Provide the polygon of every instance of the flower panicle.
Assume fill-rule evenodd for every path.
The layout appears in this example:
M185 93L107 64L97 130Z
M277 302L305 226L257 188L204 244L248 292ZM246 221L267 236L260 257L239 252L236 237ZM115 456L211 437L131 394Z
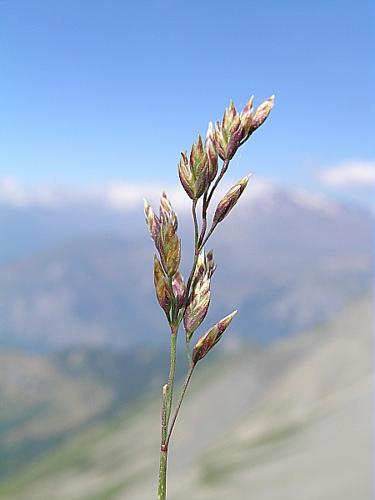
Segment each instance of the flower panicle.
M161 196L158 215L145 199L144 206L146 222L157 251L154 260L154 282L157 299L167 318L170 328L170 365L168 383L163 386L163 397L158 499L166 500L166 486L168 446L173 428L195 366L220 340L238 311L235 311L223 318L198 338L193 349L189 346L191 339L206 317L211 302L211 281L216 268L213 251L206 252L204 247L218 224L224 220L238 202L249 182L250 174L233 185L220 200L214 212L211 227L208 227L208 211L215 191L227 170L232 159L237 151L266 120L275 104L273 94L254 109L254 96L250 97L242 111L238 112L232 99L224 111L222 120L215 123L209 122L205 140L199 135L189 151L182 151L178 164L178 174L183 188L190 199L194 226L194 256L193 265L186 284L180 271L181 251L181 242L177 234L178 226L177 216L165 192ZM173 404L173 391L175 379L177 335L182 322L184 327L186 336L186 350L189 368L177 405ZM219 173L219 160L223 161ZM201 209L201 217L196 210Z

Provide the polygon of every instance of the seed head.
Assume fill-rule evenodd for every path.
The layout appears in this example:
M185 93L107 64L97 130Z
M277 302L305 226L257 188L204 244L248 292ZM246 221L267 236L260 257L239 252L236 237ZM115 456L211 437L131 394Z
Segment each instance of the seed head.
M157 298L160 305L165 312L168 317L171 305L171 292L169 287L168 282L161 264L156 255L154 257L154 284Z
M222 160L230 160L234 155L239 145L242 135L242 124L233 102L231 100L229 107L225 109L222 121L216 123L214 140L217 151Z
M198 257L193 277L192 282L192 288L194 288L199 279L201 279L207 273L210 279L216 268L213 259L213 253L212 249L206 256L205 250L203 248L199 253Z
M210 277L208 272L206 272L197 279L194 285L193 290L189 298L188 304L184 314L184 324L187 340L190 340L195 330L197 329L204 319L208 310L210 302Z
M160 220L155 214L152 208L144 198L144 210L146 221L146 223L148 226L150 234L156 245L159 237L160 229Z
M183 187L191 199L198 200L203 194L208 187L208 180L209 176L208 167L208 157L200 135L199 135L196 143L192 147L189 157L186 152L181 154L181 159L178 167L180 179Z
M181 244L176 232L173 221L171 219L162 222L159 241L159 251L163 267L167 275L172 278L178 270L181 257Z
M208 267L210 277L212 276L215 271L217 266L216 265L214 261L213 254L213 250L211 250L207 253L206 257L207 263L207 269Z
M274 104L275 96L273 95L266 100L256 109L253 120L252 121L251 129L251 133L253 132L262 125L269 115L271 110L272 110Z
M213 220L213 226L215 226L225 218L236 204L244 191L248 183L251 173L236 183L225 195L220 201L216 209Z
M165 192L163 192L161 197L160 200L160 220L162 221L166 220L170 220L174 227L176 231L178 227L178 223L176 214L173 210L172 206Z
M254 114L253 109L254 96L251 96L249 100L242 111L240 115L240 118L243 129L243 133L242 144L249 137L251 129Z
M222 336L224 332L231 322L237 311L232 312L232 313L221 320L209 330L199 339L194 348L192 354L192 361L194 365L205 356L214 346L218 342Z
M231 101L229 107L225 110L222 122L217 122L215 129L214 139L216 149L220 157L224 160L229 160L233 157L240 145L244 143L256 129L261 126L268 116L273 106L274 100L274 96L272 96L262 103L254 113L253 106L254 97L252 96L249 100L240 114L236 110L233 101Z
M178 224L177 217L165 192L163 192L160 202L160 217L156 216L152 208L146 201L144 202L146 221L148 225L150 233L155 243L155 245L160 255L161 262L165 272L171 279L176 273L179 266L181 254L181 248L180 241L177 235L177 230Z
M208 128L206 137L205 146L206 153L208 160L208 179L210 184L217 175L218 167L218 154L216 150L214 136L214 131L212 122L210 122Z
M183 278L180 272L178 271L177 271L173 279L172 284L173 293L175 297L177 306L179 308L181 308L184 302L185 292L185 286Z
M251 97L241 113L240 117L243 128L243 136L241 140L241 145L251 136L254 131L262 125L268 116L274 104L274 100L275 96L273 95L266 100L254 111L253 108L253 97Z

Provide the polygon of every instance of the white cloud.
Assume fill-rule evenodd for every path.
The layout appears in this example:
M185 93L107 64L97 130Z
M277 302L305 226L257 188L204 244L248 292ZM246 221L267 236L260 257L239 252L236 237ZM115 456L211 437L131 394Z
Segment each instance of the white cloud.
M375 162L356 160L348 161L326 169L319 172L318 177L322 184L335 188L371 188L375 187Z
M321 211L331 215L337 215L340 211L340 205L336 203L331 199L322 193L318 193L310 192L306 190L302 189L295 189L290 192L291 198L298 204L308 209L313 210Z
M0 178L0 204L21 208L30 206L41 207L59 207L73 204L94 203L105 205L117 210L130 210L141 207L145 198L152 204L157 205L162 191L165 190L170 198L176 210L190 210L190 201L183 189L180 185L166 185L146 183L133 183L122 181L113 182L99 186L83 186L79 187L57 186L26 186L11 178ZM251 186L244 195L249 202L265 197L273 189L270 183L261 179L251 180ZM226 181L218 191L218 196L222 195L233 183Z

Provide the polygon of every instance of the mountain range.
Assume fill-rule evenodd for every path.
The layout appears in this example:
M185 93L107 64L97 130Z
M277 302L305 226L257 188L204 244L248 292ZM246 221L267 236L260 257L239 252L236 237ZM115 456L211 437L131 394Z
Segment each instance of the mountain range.
M271 346L234 349L209 363L198 366L181 413L170 448L169 487L170 500L252 499L257 500L368 500L372 494L372 350L373 296L348 306L335 320L309 331L274 342ZM0 497L9 500L38 500L48 498L78 500L146 500L154 497L158 465L160 402L156 396L138 401L126 410L120 410L110 418L82 431L0 485Z
M0 347L42 352L80 346L103 348L130 348L138 345L165 344L167 340L164 318L155 300L152 279L153 247L144 224L141 208L128 207L125 211L90 202L52 207L0 207L0 221L4 237L0 253ZM267 186L252 192L249 185L249 192L227 220L221 223L212 239L218 269L212 280L213 298L207 322L212 323L235 308L240 310L233 325L232 342L245 338L258 343L265 343L319 324L332 317L348 303L367 292L371 285L373 220L371 215L355 208L341 205L319 196ZM187 274L190 263L191 222L185 208L180 208L179 226L184 248L182 267L183 275Z

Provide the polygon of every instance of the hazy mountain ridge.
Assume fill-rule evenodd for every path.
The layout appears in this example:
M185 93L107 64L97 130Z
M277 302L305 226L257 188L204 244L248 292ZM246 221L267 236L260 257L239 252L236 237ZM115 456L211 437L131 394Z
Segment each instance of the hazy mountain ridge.
M250 491L254 500L329 500L367 500L372 494L372 426L371 417L372 395L372 331L373 312L372 298L354 305L333 322L313 331L281 341L263 351L241 350L225 357L208 367L202 366L197 372L182 411L171 448L169 495L172 500L246 498ZM156 485L160 403L156 401L139 406L103 426L88 431L10 483L4 483L0 492L3 498L15 500L49 498L52 491L56 500L67 498L74 500L92 499L141 500L152 498Z
M233 326L237 333L262 342L305 329L332 317L347 303L370 288L372 264L372 218L363 212L334 204L301 197L280 190L268 189L254 197L248 196L218 228L212 242L218 266L213 282L214 293L208 320L214 322L219 316L236 308L239 313ZM90 219L88 210L74 212L51 213L46 227L40 226L37 233L53 239L54 243L33 255L3 265L0 269L0 305L1 322L0 343L5 346L33 349L58 349L82 343L93 346L129 346L165 339L165 322L155 301L152 283L152 244L147 235L141 212L128 212L123 218L117 211L111 220L110 211L101 212L97 206ZM183 210L180 217L180 234L189 249L191 239L191 224ZM189 266L188 250L184 247L183 270ZM59 236L48 234L51 225ZM23 220L15 233L22 234ZM58 232L53 221L62 223ZM90 220L86 228L84 222Z
M150 392L157 391L164 380L165 356L158 350L145 349L122 352L91 350L81 348L45 356L12 351L1 351L0 356L0 443L1 449L0 476L15 474L19 468L47 452L90 424L108 419L120 409L129 406L133 401L143 397Z

